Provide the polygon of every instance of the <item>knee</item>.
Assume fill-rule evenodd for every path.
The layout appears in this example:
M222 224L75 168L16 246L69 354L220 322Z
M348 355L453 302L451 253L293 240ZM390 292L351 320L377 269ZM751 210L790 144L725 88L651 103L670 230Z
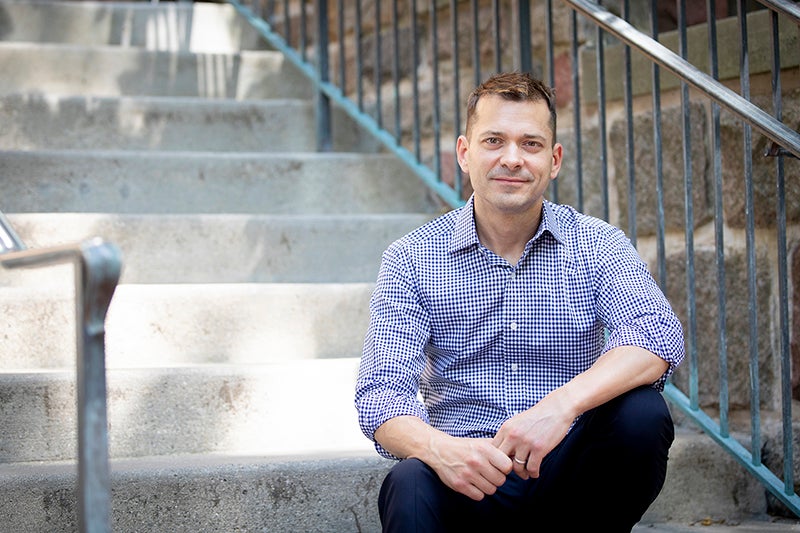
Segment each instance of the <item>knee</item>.
M609 425L610 430L616 435L619 440L627 444L626 448L666 452L674 440L674 426L668 406L660 393L651 387L640 387L622 395L608 404L604 418Z
M419 459L407 459L400 462L392 468L385 478L380 491L378 505L384 532L437 531L441 524L443 486L434 472Z
M379 504L381 508L398 506L403 507L409 506L413 508L415 505L413 500L423 494L429 493L432 487L440 483L434 472L424 463L417 459L407 459L401 461L392 468L383 481L379 497Z

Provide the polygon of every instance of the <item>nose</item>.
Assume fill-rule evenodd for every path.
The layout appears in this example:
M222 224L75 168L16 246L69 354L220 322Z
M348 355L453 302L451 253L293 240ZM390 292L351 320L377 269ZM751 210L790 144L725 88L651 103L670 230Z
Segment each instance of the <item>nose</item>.
M500 162L503 167L510 169L519 169L522 165L522 160L520 148L515 143L508 143L503 149Z

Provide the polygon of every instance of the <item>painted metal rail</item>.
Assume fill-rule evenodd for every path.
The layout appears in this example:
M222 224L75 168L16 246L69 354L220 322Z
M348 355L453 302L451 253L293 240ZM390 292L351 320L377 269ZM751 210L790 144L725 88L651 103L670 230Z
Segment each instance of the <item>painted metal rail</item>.
M45 267L72 262L75 272L77 343L77 370L76 374L78 434L78 521L80 533L103 533L111 531L111 499L109 465L105 362L105 318L121 272L121 255L116 246L97 238L76 244L28 250L5 216L0 212L0 264L7 269Z

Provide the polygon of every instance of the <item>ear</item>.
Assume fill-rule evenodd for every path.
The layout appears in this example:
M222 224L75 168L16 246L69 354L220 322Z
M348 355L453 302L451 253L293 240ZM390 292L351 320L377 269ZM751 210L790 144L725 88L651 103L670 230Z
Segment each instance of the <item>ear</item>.
M468 174L467 154L468 148L468 143L467 139L464 135L460 135L457 140L456 152L459 166L464 173Z
M550 179L555 180L560 170L563 158L563 147L560 143L556 143L553 147L552 164Z

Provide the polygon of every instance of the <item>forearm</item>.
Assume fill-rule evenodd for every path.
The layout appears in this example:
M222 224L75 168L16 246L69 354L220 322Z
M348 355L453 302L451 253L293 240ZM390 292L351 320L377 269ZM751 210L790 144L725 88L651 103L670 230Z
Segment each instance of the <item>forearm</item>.
M551 400L560 400L568 408L573 418L618 396L639 386L652 384L662 377L669 367L668 363L648 350L635 346L619 346L603 354L590 368L551 393Z
M386 450L395 456L402 459L411 458L416 458L430 465L434 454L444 440L453 438L443 432L434 428L421 419L415 416L399 416L390 419L382 424L374 433L375 440Z

